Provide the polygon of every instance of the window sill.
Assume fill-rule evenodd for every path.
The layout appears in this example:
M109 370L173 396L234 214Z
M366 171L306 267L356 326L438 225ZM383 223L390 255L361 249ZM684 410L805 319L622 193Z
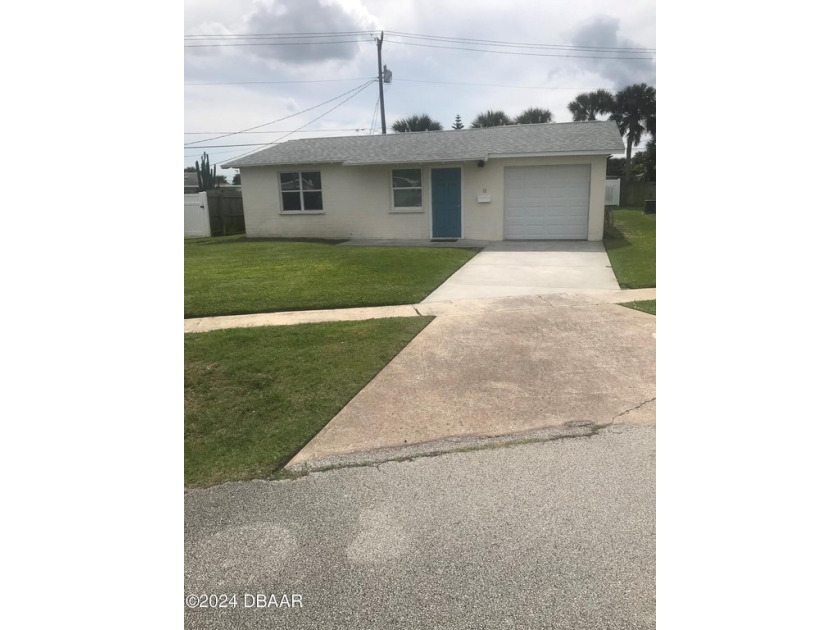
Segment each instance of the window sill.
M279 216L292 215L322 215L326 212L320 209L319 211L283 211L279 212Z
M424 208L391 208L389 211L390 214L420 214L424 213Z

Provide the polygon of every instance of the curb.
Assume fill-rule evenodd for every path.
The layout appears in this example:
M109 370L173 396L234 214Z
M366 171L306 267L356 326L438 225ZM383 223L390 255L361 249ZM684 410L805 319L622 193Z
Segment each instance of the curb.
M549 441L562 438L577 437L588 437L596 434L600 426L588 421L569 421L560 426L503 435L451 437L418 444L382 448L374 450L327 456L288 465L283 469L290 472L303 473L323 471L339 468L375 465L392 461L401 461L465 451L479 450L489 448L535 442Z

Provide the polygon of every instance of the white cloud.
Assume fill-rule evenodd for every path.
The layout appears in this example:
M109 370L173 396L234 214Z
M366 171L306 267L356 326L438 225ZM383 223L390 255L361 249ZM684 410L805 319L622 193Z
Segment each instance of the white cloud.
M518 4L497 1L405 0L306 0L239 0L196 2L186 1L185 33L225 32L242 33L351 31L371 29L370 39L351 45L234 47L185 50L185 82L237 82L324 81L316 83L265 83L234 86L185 86L185 131L215 131L198 127L207 124L237 130L281 117L292 104L300 110L320 104L376 76L377 58L373 35L384 29L383 61L393 73L393 83L385 88L386 122L424 111L448 129L458 113L466 125L481 111L500 108L512 117L531 106L551 109L557 121L571 120L566 106L578 93L600 88L617 89L630 82L645 81L655 85L655 64L641 61L574 59L564 50L501 48L507 52L529 52L533 55L475 52L464 48L483 48L478 44L441 42L400 37L398 32L484 40L562 45L635 46L655 49L655 2L623 3L613 0L594 0L587 4L543 3L525 10ZM379 129L379 121L372 125L378 94L375 84L334 111L314 122L305 129ZM292 130L327 112L337 100L269 129ZM239 143L266 142L277 138L250 134L225 140ZM290 137L312 137L311 132ZM229 151L221 160L237 154Z
M644 59L650 55L625 55L640 57L636 59L617 60L613 58L616 54L605 52L592 52L592 58L584 58L579 61L580 66L608 80L617 88L636 83L646 83L655 85L655 66L652 61ZM591 48L600 47L604 49L627 48L648 48L630 39L619 36L620 19L600 14L589 19L576 28L570 40L576 46Z

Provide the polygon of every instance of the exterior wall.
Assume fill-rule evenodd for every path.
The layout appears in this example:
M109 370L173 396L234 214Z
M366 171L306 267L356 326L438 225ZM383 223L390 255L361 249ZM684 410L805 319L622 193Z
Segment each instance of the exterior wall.
M438 167L462 167L462 238L478 240L502 240L504 227L504 166L587 164L591 166L588 240L600 241L603 236L606 156L578 156L573 157L489 159L481 169L476 162L429 164L422 165L423 193L423 209L411 212L395 211L392 207L391 170L395 168L418 168L416 164L377 166L303 165L292 167L254 167L240 168L247 235L253 237L283 237L429 239L431 234L431 169ZM281 212L278 172L296 170L321 172L324 212L290 213ZM477 195L490 195L490 203L478 203Z
M394 211L391 207L390 171L401 166L353 167L320 164L289 168L275 167L241 168L241 177L247 237L381 238L386 239L428 239L430 234L430 203L428 169L423 168L423 209L414 212ZM281 212L281 205L278 173L291 170L320 171L324 211L320 212L291 213ZM406 165L401 168L417 168L417 165Z

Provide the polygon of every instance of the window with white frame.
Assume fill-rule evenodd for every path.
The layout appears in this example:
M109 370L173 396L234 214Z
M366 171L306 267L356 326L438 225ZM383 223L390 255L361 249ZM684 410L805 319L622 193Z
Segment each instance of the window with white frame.
M280 181L282 208L283 212L323 211L323 203L321 181L321 175L319 171L312 172L292 172L280 173Z
M392 193L393 207L396 209L422 209L422 185L421 168L414 169L396 169L392 170Z

